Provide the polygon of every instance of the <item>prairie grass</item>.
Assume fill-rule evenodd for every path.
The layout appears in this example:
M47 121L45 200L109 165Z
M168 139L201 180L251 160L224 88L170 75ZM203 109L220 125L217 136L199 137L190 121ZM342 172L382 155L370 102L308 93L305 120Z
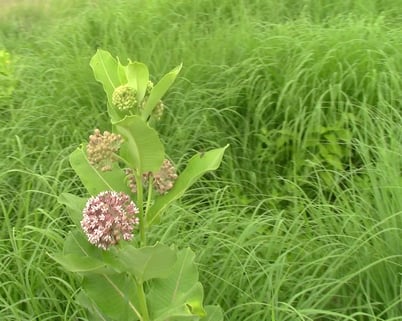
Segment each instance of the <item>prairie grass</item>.
M0 14L0 45L12 55L17 83L12 96L0 99L0 218L2 222L0 238L0 320L85 320L85 313L73 300L79 284L47 255L59 251L71 223L56 199L61 192L85 193L68 165L68 155L96 127L108 129L104 93L92 75L88 61L98 47L110 51L122 59L141 60L148 65L155 80L181 62L185 65L179 78L164 100L168 108L159 129L169 155L179 167L195 152L231 143L220 170L206 176L180 201L170 208L162 223L152 230L152 239L191 248L196 251L207 304L221 304L225 311L225 321L266 320L278 321L311 320L398 321L402 314L402 229L401 126L402 52L400 18L402 11L399 1L211 1L104 1L71 1L21 2Z

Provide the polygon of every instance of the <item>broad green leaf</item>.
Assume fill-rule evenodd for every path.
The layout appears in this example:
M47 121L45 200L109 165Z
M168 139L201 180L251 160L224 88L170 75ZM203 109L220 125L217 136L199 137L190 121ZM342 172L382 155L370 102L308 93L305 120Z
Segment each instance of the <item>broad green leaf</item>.
M86 294L96 305L99 311L115 320L134 321L141 319L140 313L138 309L137 285L131 276L125 273L112 275L100 274L96 274L86 275L83 280L82 287Z
M77 272L82 274L87 273L112 273L113 271L103 259L103 253L104 251L90 244L83 232L78 229L69 233L64 243L63 253L54 255L51 257L60 264L67 270L73 272Z
M71 219L76 226L80 226L80 222L82 218L82 212L86 204L87 200L86 198L82 198L69 193L62 193L58 198L58 202L66 206Z
M203 154L196 154L190 159L187 166L177 179L172 189L168 193L157 198L147 214L147 227L159 221L160 213L173 201L181 197L190 186L198 179L207 172L217 169L220 165L225 150L229 145L227 146L209 151Z
M123 170L114 165L111 171L103 172L97 170L89 164L85 151L85 146L82 146L70 154L70 164L77 174L88 191L92 195L96 195L103 191L112 191L123 192L130 195L130 190L126 183L126 176Z
M120 85L119 72L120 67L117 60L111 56L109 52L102 50L98 49L96 53L92 58L90 62L90 65L93 71L95 79L101 83L107 95L110 106L112 101L112 96L114 89Z
M223 321L223 312L220 306L217 306L209 305L205 307L206 315L205 317L201 318L201 321Z
M84 291L81 290L76 296L75 298L77 303L83 307L87 310L87 321L115 321L110 318L102 314L91 299L86 295Z
M123 85L128 83L127 76L127 66L122 65L118 57L117 58L118 68L118 72L119 84Z
M80 255L76 254L59 254L55 255L50 256L60 264L68 271L72 272L85 273L100 273L98 272L104 273L107 268L105 263L88 256L84 257Z
M121 121L114 123L114 127L117 132L122 135L124 142L121 147L121 157L127 161L131 168L138 169L140 173L151 171L154 172L158 170L162 164L164 157L164 147L160 140L156 131L150 127L139 116L133 115L135 116L127 116Z
M132 246L127 246L118 253L118 259L120 260L121 266L124 266L124 271L131 273L139 280L142 282L155 278L166 278L171 272L171 268L176 261L176 252L166 245L160 244L155 244L157 245L140 248L136 248Z
M132 87L137 89L137 98L140 103L143 99L145 95L147 86L149 79L149 72L147 67L145 64L137 62L130 62L127 67L127 72L128 84Z
M116 59L112 57L110 53L106 51L98 49L96 53L92 58L90 62L90 65L93 71L95 79L101 83L107 96L107 109L112 121L117 121L123 118L124 115L112 107L112 96L115 88L126 82L122 82L122 80L126 80L126 76L124 75L124 71L125 67L120 64Z
M105 251L91 244L82 230L76 229L68 234L64 243L63 252L64 255L73 254L78 255L82 257L90 257L96 260L102 260L102 254Z
M174 266L172 266L172 272L167 278L161 279L153 279L150 283L150 290L147 299L152 321L174 320L177 318L183 318L187 317L191 319L196 316L202 317L206 314L203 308L203 289L201 284L198 280L198 271L194 261L195 254L188 248L178 252L177 260Z
M183 65L179 65L171 71L162 77L162 79L156 84L152 90L150 95L144 108L142 115L143 120L147 120L151 114L153 109L160 100L164 95L173 83L181 69Z

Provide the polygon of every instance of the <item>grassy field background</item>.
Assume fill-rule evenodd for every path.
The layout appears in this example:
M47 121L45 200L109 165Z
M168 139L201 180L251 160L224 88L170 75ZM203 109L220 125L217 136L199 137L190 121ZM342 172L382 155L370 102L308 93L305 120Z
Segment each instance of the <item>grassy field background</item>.
M194 152L231 144L217 173L207 175L181 200L171 207L163 222L152 231L154 238L183 247L190 246L196 253L207 304L221 304L227 321L280 321L313 320L402 321L402 107L402 4L400 0L265 1L195 0L115 1L51 0L31 2L23 1L4 9L0 15L0 49L10 53L10 64L4 56L0 80L0 201L0 320L85 320L85 312L73 301L79 283L47 255L61 250L64 238L72 224L56 198L63 192L85 194L68 163L68 156L95 128L110 129L105 106L105 94L93 76L88 62L98 47L107 50L124 61L129 58L147 63L155 81L182 61L184 68L164 101L168 108L159 129L169 156L180 167Z

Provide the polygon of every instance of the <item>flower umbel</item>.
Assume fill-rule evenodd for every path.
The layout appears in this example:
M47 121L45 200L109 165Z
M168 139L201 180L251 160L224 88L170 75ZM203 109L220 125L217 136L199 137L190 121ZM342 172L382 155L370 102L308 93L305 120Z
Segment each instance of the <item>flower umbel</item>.
M163 163L158 172L153 173L151 172L147 172L142 174L142 181L145 186L148 185L149 181L152 180L153 188L161 195L165 194L173 187L174 183L178 176L176 173L175 167L173 165L168 159L164 159ZM132 169L125 169L125 172L128 185L133 193L137 193L137 187L134 172Z
M165 159L161 167L158 172L154 173L150 173L147 175L152 175L153 179L153 186L158 193L160 194L164 194L168 192L173 186L175 181L177 178L177 176L175 168L171 162L167 159Z
M138 103L137 98L137 91L133 88L127 85L122 85L124 86L120 86L115 89L112 95L112 104L118 109L122 111L126 111L135 107L136 107L137 103Z
M102 135L98 129L94 129L94 134L89 136L89 142L86 148L88 160L91 165L103 171L110 171L112 168L112 163L117 160L115 153L119 150L120 146L123 141L122 136L106 131Z
M83 218L81 222L81 226L87 236L90 243L98 247L106 250L111 246L116 244L122 239L128 241L133 238L133 229L140 222L137 216L139 210L129 196L122 192L108 191L99 193L96 197L91 197L87 202L83 212Z

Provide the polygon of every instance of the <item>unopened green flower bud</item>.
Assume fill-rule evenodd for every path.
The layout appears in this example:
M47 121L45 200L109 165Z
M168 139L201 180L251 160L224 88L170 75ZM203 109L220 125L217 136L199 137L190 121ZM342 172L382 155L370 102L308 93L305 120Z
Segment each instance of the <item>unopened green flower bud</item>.
M153 82L149 80L147 84L146 93L145 95L148 96L150 95L152 90L154 86Z
M154 108L152 114L152 115L155 119L159 121L161 118L163 114L165 106L164 105L161 99Z
M122 111L126 111L130 109L135 108L138 102L137 99L137 91L133 88L127 85L123 85L118 87L114 90L114 91L112 95L112 102L113 106Z

